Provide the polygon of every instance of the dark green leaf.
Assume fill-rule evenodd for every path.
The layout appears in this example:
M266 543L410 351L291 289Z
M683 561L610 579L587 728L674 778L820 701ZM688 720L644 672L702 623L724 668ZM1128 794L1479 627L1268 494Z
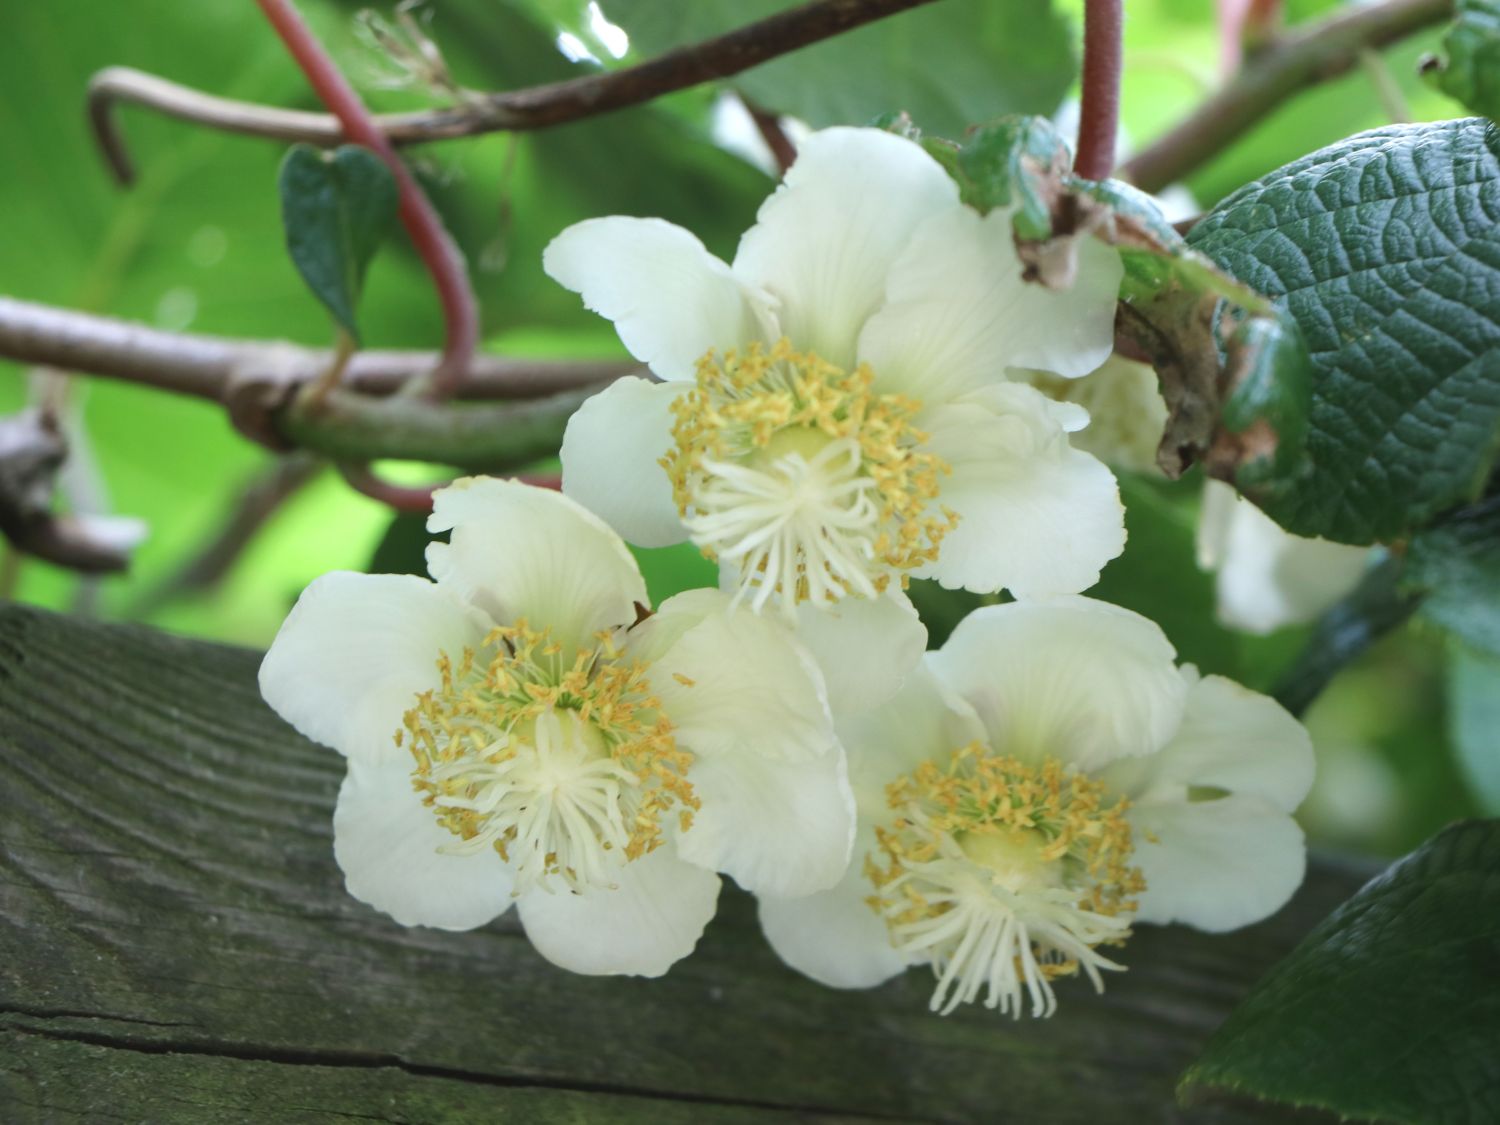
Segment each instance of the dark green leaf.
M357 341L359 337L355 312L366 269L397 212L398 190L392 173L375 153L357 146L342 146L330 155L305 144L290 149L280 169L279 184L288 252L305 282L343 329Z
M1448 704L1450 736L1457 761L1466 778L1468 789L1481 809L1490 815L1500 815L1500 657L1476 651L1456 640L1449 647L1448 682Z
M1411 541L1406 578L1408 587L1425 595L1421 614L1481 651L1500 655L1500 496L1495 496L1420 533Z
M375 548L366 569L369 574L403 574L427 577L426 550L435 537L426 530L427 517L421 514L401 513L391 519Z
M1443 40L1444 60L1430 59L1424 61L1423 73L1436 88L1464 104L1468 109L1493 119L1500 119L1500 0L1458 0L1456 21Z
M906 111L926 130L957 137L971 124L1004 113L1054 113L1076 74L1069 21L1046 0L996 4L985 0L946 0L939 4L899 14L792 53L730 79L727 83L762 108L803 119L815 126L866 123L889 111ZM722 33L796 5L785 0L610 0L606 14L628 32L634 51L646 56Z
M1181 1082L1180 1093L1189 1096L1206 1088L1221 1088L1274 1101L1325 1108L1344 1115L1392 1122L1477 1124L1500 1119L1500 868L1500 820L1466 822L1447 829L1367 885L1310 934L1286 959L1271 970L1213 1037Z
M1253 288L1283 300L1306 340L1313 366L1306 464L1246 469L1235 481L1289 531L1357 544L1399 537L1477 495L1493 461L1500 418L1500 144L1500 132L1478 119L1426 125L1396 126L1365 133L1296 162L1236 192L1194 227L1187 240Z

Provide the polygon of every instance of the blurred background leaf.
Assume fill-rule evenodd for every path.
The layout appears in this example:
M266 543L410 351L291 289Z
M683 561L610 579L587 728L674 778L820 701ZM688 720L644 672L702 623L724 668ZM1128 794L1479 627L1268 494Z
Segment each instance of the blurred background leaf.
M768 112L796 117L815 127L843 124L863 125L888 112L905 111L926 132L958 139L967 127L1006 113L1053 115L1076 76L1074 34L1068 20L1047 0L1011 0L1001 5L982 0L946 0L817 44L734 77L725 84ZM628 34L633 54L646 56L712 36L797 5L787 0L603 0L602 11Z

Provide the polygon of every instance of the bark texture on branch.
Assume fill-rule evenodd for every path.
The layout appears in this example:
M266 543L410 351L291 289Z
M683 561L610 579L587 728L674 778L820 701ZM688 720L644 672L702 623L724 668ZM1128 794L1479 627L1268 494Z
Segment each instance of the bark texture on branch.
M326 372L331 353L293 345L164 332L137 324L0 297L0 357L133 382L221 403L241 432L279 452L299 448L335 459L361 461L392 458L447 463L468 472L510 473L557 453L569 417L585 399L623 373L642 370L634 364L599 361L520 361L491 356L477 357L461 390L463 398L508 398L514 401L449 404L396 393L405 379L422 376L436 359L431 353L391 351L357 353L350 362L343 384L316 404L304 401L298 393Z
M157 1122L298 1120L605 1122L935 1121L948 1122L1241 1122L1290 1120L1285 1109L1223 1104L1182 1112L1173 1106L1174 1079L1254 979L1361 882L1360 873L1318 866L1295 901L1270 921L1229 937L1145 926L1123 953L1129 968L1097 999L1081 981L1062 982L1060 1013L1050 1021L1013 1021L976 1007L942 1020L925 1011L932 980L919 972L865 993L825 990L783 967L760 939L749 899L726 886L721 911L696 953L659 981L578 977L553 968L534 953L511 917L469 934L402 928L346 896L331 854L330 813L343 768L338 755L298 738L260 702L254 682L259 654L13 607L0 611L0 1102L7 1122L125 1119Z

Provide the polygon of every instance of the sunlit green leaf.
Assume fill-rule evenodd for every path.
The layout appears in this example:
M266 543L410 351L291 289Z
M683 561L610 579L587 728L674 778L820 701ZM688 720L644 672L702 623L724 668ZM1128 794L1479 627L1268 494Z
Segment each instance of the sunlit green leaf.
M766 110L798 117L815 126L867 123L886 112L905 111L925 130L958 138L969 125L1009 113L1053 114L1076 74L1070 24L1047 0L995 3L984 0L946 0L940 3L891 16L831 40L802 49L731 78L727 84ZM785 0L606 0L602 11L628 32L634 51L645 56L717 35L796 5Z

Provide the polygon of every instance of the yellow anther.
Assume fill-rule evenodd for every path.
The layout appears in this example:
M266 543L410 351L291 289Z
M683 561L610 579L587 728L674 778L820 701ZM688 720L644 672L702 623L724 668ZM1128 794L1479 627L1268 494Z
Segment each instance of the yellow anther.
M537 724L571 715L574 751L614 763L609 774L628 833L622 847L630 860L646 854L661 844L663 817L676 808L684 816L700 805L687 776L693 755L676 745L671 723L662 712L641 664L624 662L612 637L602 637L597 647L581 654L569 669L558 669L559 645L522 621L492 630L479 651L465 649L456 665L447 653L437 658L440 688L420 694L395 737L413 754L413 785L447 831L466 841L485 836L504 859L518 835L515 823L501 825L476 797L495 767L532 755L546 785ZM547 873L572 878L576 873L558 868L556 852L547 854ZM598 847L611 849L610 841L599 839Z
M838 442L850 451L855 476L869 495L869 526L860 531L869 544L861 553L871 571L867 580L876 591L886 589L893 571L906 583L906 572L937 559L942 538L957 524L957 515L945 507L932 514L941 476L952 471L943 459L923 447L928 435L912 424L922 404L903 395L874 393L874 373L864 364L848 372L810 353L797 352L785 337L768 349L758 342L741 351L710 352L698 361L695 386L674 401L673 445L662 459L680 514L687 520L707 514L702 490L712 464L738 463L756 467L792 451L811 461L816 452ZM777 592L804 601L813 586L850 588L847 577L831 570L809 581L807 552L799 550L799 558L786 561L784 573L760 576ZM714 545L700 541L706 555L715 558Z
M1070 890L1079 909L1110 917L1133 912L1145 884L1139 869L1127 866L1134 847L1124 798L1107 805L1104 784L1048 758L1033 767L1014 757L990 754L977 742L954 751L944 763L929 761L887 785L887 802L896 815L888 825L876 827L880 856L866 858L865 872L878 890L870 904L896 929L928 922L956 908L951 899L930 902L918 892L923 866L957 855L987 879L1011 892ZM1038 965L1048 979L1078 971L1076 960L1050 960ZM1108 940L1123 940L1127 930Z

